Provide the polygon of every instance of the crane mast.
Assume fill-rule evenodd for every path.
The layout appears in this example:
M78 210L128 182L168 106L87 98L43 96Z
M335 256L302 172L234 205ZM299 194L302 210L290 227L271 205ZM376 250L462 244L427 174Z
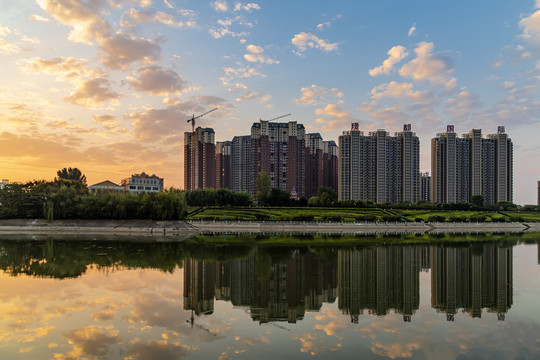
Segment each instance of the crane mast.
M193 115L192 118L187 120L188 124L190 121L192 124L192 133L196 132L195 131L195 120L205 115L218 109L219 108L215 108L213 109L208 111L204 113L197 116Z

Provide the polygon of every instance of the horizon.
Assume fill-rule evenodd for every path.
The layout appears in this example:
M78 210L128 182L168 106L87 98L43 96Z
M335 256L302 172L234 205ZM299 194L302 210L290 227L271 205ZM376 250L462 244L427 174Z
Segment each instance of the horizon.
M388 1L369 3L340 0L331 3L302 0L289 4L269 1L247 2L232 1L110 0L85 2L81 0L38 0L34 2L0 2L0 72L4 81L0 85L0 178L15 182L53 179L61 168L76 167L87 177L88 186L106 180L115 181L144 172L164 178L165 187L183 188L183 133L192 130L187 120L218 107L197 120L196 126L213 128L218 142L249 134L252 123L291 113L283 122L294 121L305 125L307 133L320 133L324 141L334 141L356 121L365 132L383 129L391 133L402 131L402 124L409 124L420 139L420 173L431 172L430 140L452 123L458 135L482 128L482 135L495 134L502 125L514 145L514 203L536 205L540 147L534 135L539 133L540 37L540 0L518 2L455 2L440 4L424 0L409 4Z

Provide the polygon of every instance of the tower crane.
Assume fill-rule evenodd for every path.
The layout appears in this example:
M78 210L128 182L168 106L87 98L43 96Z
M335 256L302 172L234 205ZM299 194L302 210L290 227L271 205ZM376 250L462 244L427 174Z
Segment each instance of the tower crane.
M215 108L213 109L208 111L195 117L195 115L192 116L192 118L187 120L188 124L190 121L192 124L192 131L194 134L195 130L195 120L209 113L218 109L219 108Z
M286 114L269 120L264 120L260 119L260 121L273 121L286 117L292 115L290 114Z

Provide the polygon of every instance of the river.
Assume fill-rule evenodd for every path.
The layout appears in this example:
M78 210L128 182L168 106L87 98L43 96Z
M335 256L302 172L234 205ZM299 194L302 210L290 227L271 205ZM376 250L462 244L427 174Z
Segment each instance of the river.
M60 238L0 237L0 359L301 359L306 358L407 359L540 359L540 234L525 237L517 235L485 235L481 241L455 242L450 238L431 244L384 244L384 238L329 246L323 239L304 237L293 239L293 246L260 244L252 238L243 241L241 236L216 237L214 243L197 236L181 242L129 237L87 238L64 236Z

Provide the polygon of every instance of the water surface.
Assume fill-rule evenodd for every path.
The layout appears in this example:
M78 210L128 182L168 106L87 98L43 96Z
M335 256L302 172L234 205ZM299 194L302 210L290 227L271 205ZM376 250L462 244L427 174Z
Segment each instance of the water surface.
M237 358L242 359L311 358L409 359L540 359L540 266L537 240L494 235L487 241L467 243L438 242L432 245L380 245L330 246L316 239L297 239L295 246L253 246L234 237L210 244L196 238L183 242L138 241L107 239L0 239L0 359L162 359Z

